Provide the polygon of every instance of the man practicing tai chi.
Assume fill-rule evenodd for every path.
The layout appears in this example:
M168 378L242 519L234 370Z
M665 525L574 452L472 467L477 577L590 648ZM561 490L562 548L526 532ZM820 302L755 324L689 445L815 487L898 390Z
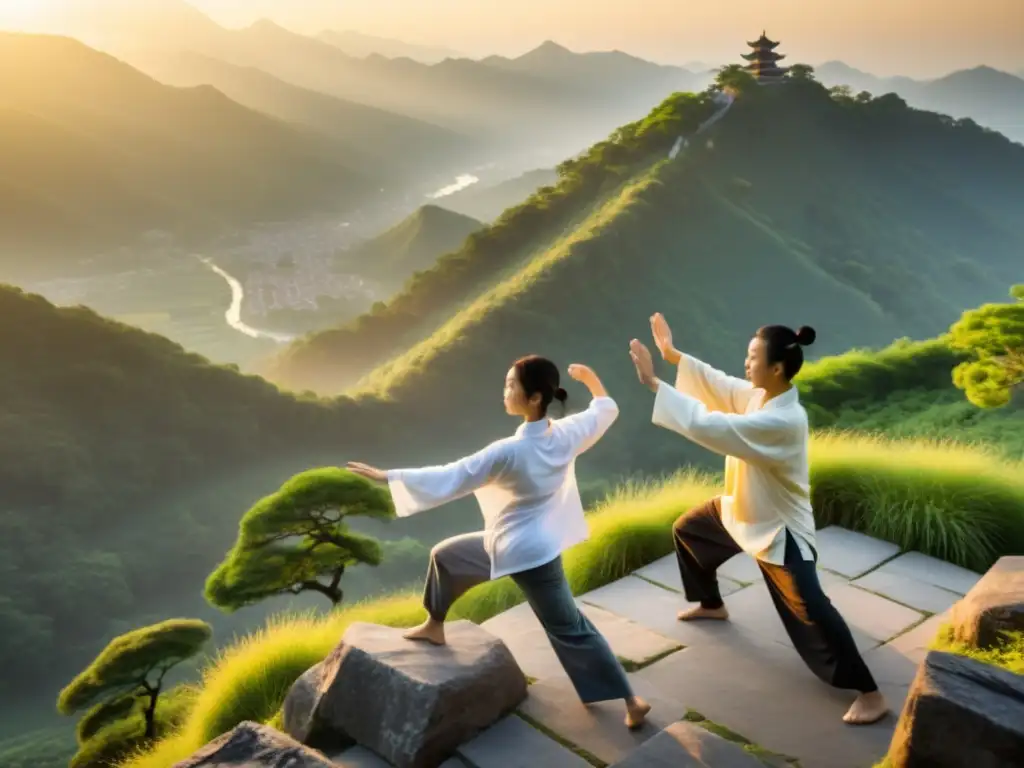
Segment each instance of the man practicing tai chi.
M673 526L674 542L686 599L699 605L679 613L678 620L729 619L719 588L715 571L726 561L743 550L753 556L762 571L772 599L789 636L804 662L821 680L836 688L857 690L860 694L842 719L849 724L869 724L880 720L889 709L861 655L847 626L822 589L816 572L815 523L811 506L808 457L809 430L807 416L792 380L803 364L802 348L815 340L815 331L807 326L796 332L785 326L766 326L759 329L749 344L745 363L746 381L728 375L674 348L668 323L660 313L650 318L654 341L665 361L678 367L675 388L656 378L650 351L635 338L630 344L630 354L641 382L656 393L652 422L674 431L709 450L726 456L724 494L682 515Z

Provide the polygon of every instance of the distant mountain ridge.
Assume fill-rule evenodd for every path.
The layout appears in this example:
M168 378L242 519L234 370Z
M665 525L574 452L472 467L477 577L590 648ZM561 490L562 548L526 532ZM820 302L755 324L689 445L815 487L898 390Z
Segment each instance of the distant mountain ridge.
M391 290L396 290L415 272L432 268L440 257L459 248L470 234L481 229L483 225L480 221L435 205L424 205L396 225L380 235L338 255L336 262L343 268L379 282Z
M380 178L354 168L358 157L337 141L239 105L210 86L181 89L162 84L109 55L65 37L0 32L0 89L5 103L0 114L0 162L7 170L0 184L0 242L11 254L46 253L65 260L81 248L121 245L149 230L164 230L192 240L212 235L230 226L320 211L342 212L378 193ZM22 267L31 260L15 257Z
M816 77L827 86L848 85L855 91L866 91L877 96L889 92L894 92L914 107L942 113L957 118L969 117L979 123L999 131L1018 142L1024 142L1024 77L985 66L955 71L936 79L918 80L907 77L879 77L852 67L840 61L828 61L814 68Z
M407 58L427 64L437 63L447 58L460 58L464 55L447 47L409 43L401 40L371 35L353 30L325 30L315 37L337 47L351 56L363 58L375 54L390 58Z
M449 171L475 156L484 157L474 137L403 115L290 84L254 67L235 65L201 54L184 51L177 54L156 56L146 59L140 54L135 63L162 81L177 86L212 85L239 103L283 120L305 124L344 143L354 151L367 169L386 170L388 176L398 179L414 179L426 172Z
M531 69L538 56L546 55L551 45L502 67L466 58L448 58L429 65L409 58L390 58L375 51L359 58L327 41L294 33L269 20L261 20L243 29L224 29L179 0L159 0L159 5L130 15L114 29L103 28L111 14L96 14L83 23L105 47L131 63L164 52L192 51L239 66L258 68L288 83L422 120L491 141L497 150L544 147L551 163L598 140L640 111L647 111L674 90L689 90L697 83L682 70L661 67L621 54L597 54L586 59L586 67L539 73ZM161 18L178 34L168 35L161 30ZM615 74L616 65L629 71Z

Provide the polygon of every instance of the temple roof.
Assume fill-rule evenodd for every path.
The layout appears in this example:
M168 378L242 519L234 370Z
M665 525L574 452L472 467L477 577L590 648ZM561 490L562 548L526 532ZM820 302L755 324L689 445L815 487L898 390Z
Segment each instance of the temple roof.
M780 67L770 64L763 66L756 63L744 67L756 76L782 75L789 71L791 67Z
M764 30L759 39L754 42L747 42L748 47L755 48L766 48L771 49L779 45L779 42L768 39Z
M741 58L748 61L754 61L758 60L765 61L777 61L785 58L786 54L780 54L770 51L755 51L748 54L741 54Z

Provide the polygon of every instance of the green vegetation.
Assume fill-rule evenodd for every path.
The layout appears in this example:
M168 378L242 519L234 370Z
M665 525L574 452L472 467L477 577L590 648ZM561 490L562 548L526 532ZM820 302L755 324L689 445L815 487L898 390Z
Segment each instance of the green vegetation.
M517 177L494 184L476 184L446 197L443 202L443 207L484 222L492 222L501 216L503 212L522 203L541 188L552 186L558 183L558 174L554 168L544 168L526 172Z
M381 545L376 539L351 532L345 522L347 516L362 515L387 519L395 514L388 490L343 469L325 468L305 472L290 479L275 493L262 499L241 518L238 540L223 562L208 578L205 593L211 603L229 612L273 596L311 591L324 595L334 606L342 601L341 579L348 567L360 564L379 565L383 556Z
M827 435L813 438L813 488L819 528L834 522L886 538L900 545L981 569L1001 554L1024 551L1024 464L996 459L979 449L921 441L886 442L863 437ZM130 768L166 768L243 720L273 721L291 684L308 668L325 658L352 621L366 621L391 626L410 626L422 620L423 610L418 592L347 606L322 616L279 616L259 632L237 641L207 668L192 711L180 731L126 764ZM569 550L565 555L566 572L575 595L583 594L670 553L672 544L665 532L677 516L717 492L718 479L688 470L662 480L625 483L589 513L591 540ZM455 604L452 616L480 622L517 604L524 598L508 578L474 588ZM962 526L965 513L983 521L977 529ZM949 543L954 533L973 542L965 545ZM860 509L852 509L850 501L869 495ZM879 524L892 512L899 524ZM920 535L946 529L948 534Z
M53 727L28 731L17 736L0 741L0 764L6 768L66 768L78 750L74 730Z
M373 422L361 423L345 401L324 405L285 396L260 378L242 376L232 367L214 366L165 339L110 321L82 308L57 308L40 298L5 286L0 289L0 357L7 372L0 382L3 428L0 440L0 574L0 664L5 670L2 695L74 674L110 637L161 615L166 599L184 591L199 598L203 586L196 574L207 574L225 552L237 527L240 513L282 469L282 456L291 455L300 468L317 454L328 455L346 428L366 432Z
M880 351L856 350L806 364L796 380L813 427L886 434L890 437L915 437L946 440L982 446L1012 458L1024 458L1024 411L1018 408L982 409L968 402L952 382L954 372L969 356L952 348L949 334L923 343L901 339Z
M355 382L361 374L435 329L450 316L451 310L504 279L515 281L517 272L534 257L542 258L547 244L573 229L620 190L624 182L665 156L679 134L690 134L715 111L709 94L675 94L644 119L619 128L606 140L594 145L589 151L558 166L559 183L539 189L524 202L508 210L492 224L469 235L461 249L442 256L433 268L415 275L394 299L380 304L346 327L322 332L295 343L267 372L269 377L285 386L336 393Z
M377 177L352 170L350 163L357 155L334 140L240 106L209 86L181 90L160 84L118 60L65 37L2 33L0 39L0 79L6 99L0 113L0 156L7 173L0 204L0 245L16 257L4 263L6 270L28 270L24 253L46 254L36 271L51 270L97 248L127 244L150 230L163 230L192 241L220 233L228 226L325 210L336 212L361 204L380 187Z
M190 703L190 692L186 689L161 696L166 675L174 667L197 654L212 635L212 629L203 621L177 619L138 629L120 636L111 641L95 660L62 690L57 701L58 711L68 716L91 706L80 720L77 729L79 749L71 761L72 768L107 765L125 756L134 748L146 745L178 724Z
M957 388L963 389L971 402L981 407L999 407L1009 403L1014 392L1024 381L1024 283L1011 289L1011 296L1019 300L1014 304L989 304L967 312L951 329L951 344L955 349L970 355L970 359L959 364L953 373Z
M998 646L987 649L980 649L954 639L951 625L946 624L940 629L931 645L933 649L968 657L977 661L997 666L1014 673L1024 675L1024 632L1004 632L1004 640Z
M395 290L416 273L432 268L441 255L457 250L467 238L483 226L479 221L434 205L425 205L390 229L373 239L337 256L335 260L336 265L356 273L362 277L380 282L389 291Z

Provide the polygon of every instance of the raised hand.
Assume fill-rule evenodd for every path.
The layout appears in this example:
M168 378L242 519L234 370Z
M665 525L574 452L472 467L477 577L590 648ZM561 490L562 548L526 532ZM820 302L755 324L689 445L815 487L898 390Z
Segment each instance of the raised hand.
M671 330L663 314L659 312L651 316L650 321L652 333L655 345L661 354L663 359L672 364L677 364L681 355L676 349L673 344L673 339Z
M596 373L588 366L581 364L572 364L568 366L568 373L571 378L584 384L596 378Z
M581 364L571 364L568 368L568 373L570 377L584 385L589 391L592 397L596 397L607 396L607 392L604 386L596 372L588 366Z
M387 480L387 472L365 464L357 462L348 462L345 467L353 473L377 482L383 482Z
M646 346L642 344L639 340L633 339L630 343L630 356L634 364L640 382L654 391L657 387L657 380L654 373L654 364L650 353Z

